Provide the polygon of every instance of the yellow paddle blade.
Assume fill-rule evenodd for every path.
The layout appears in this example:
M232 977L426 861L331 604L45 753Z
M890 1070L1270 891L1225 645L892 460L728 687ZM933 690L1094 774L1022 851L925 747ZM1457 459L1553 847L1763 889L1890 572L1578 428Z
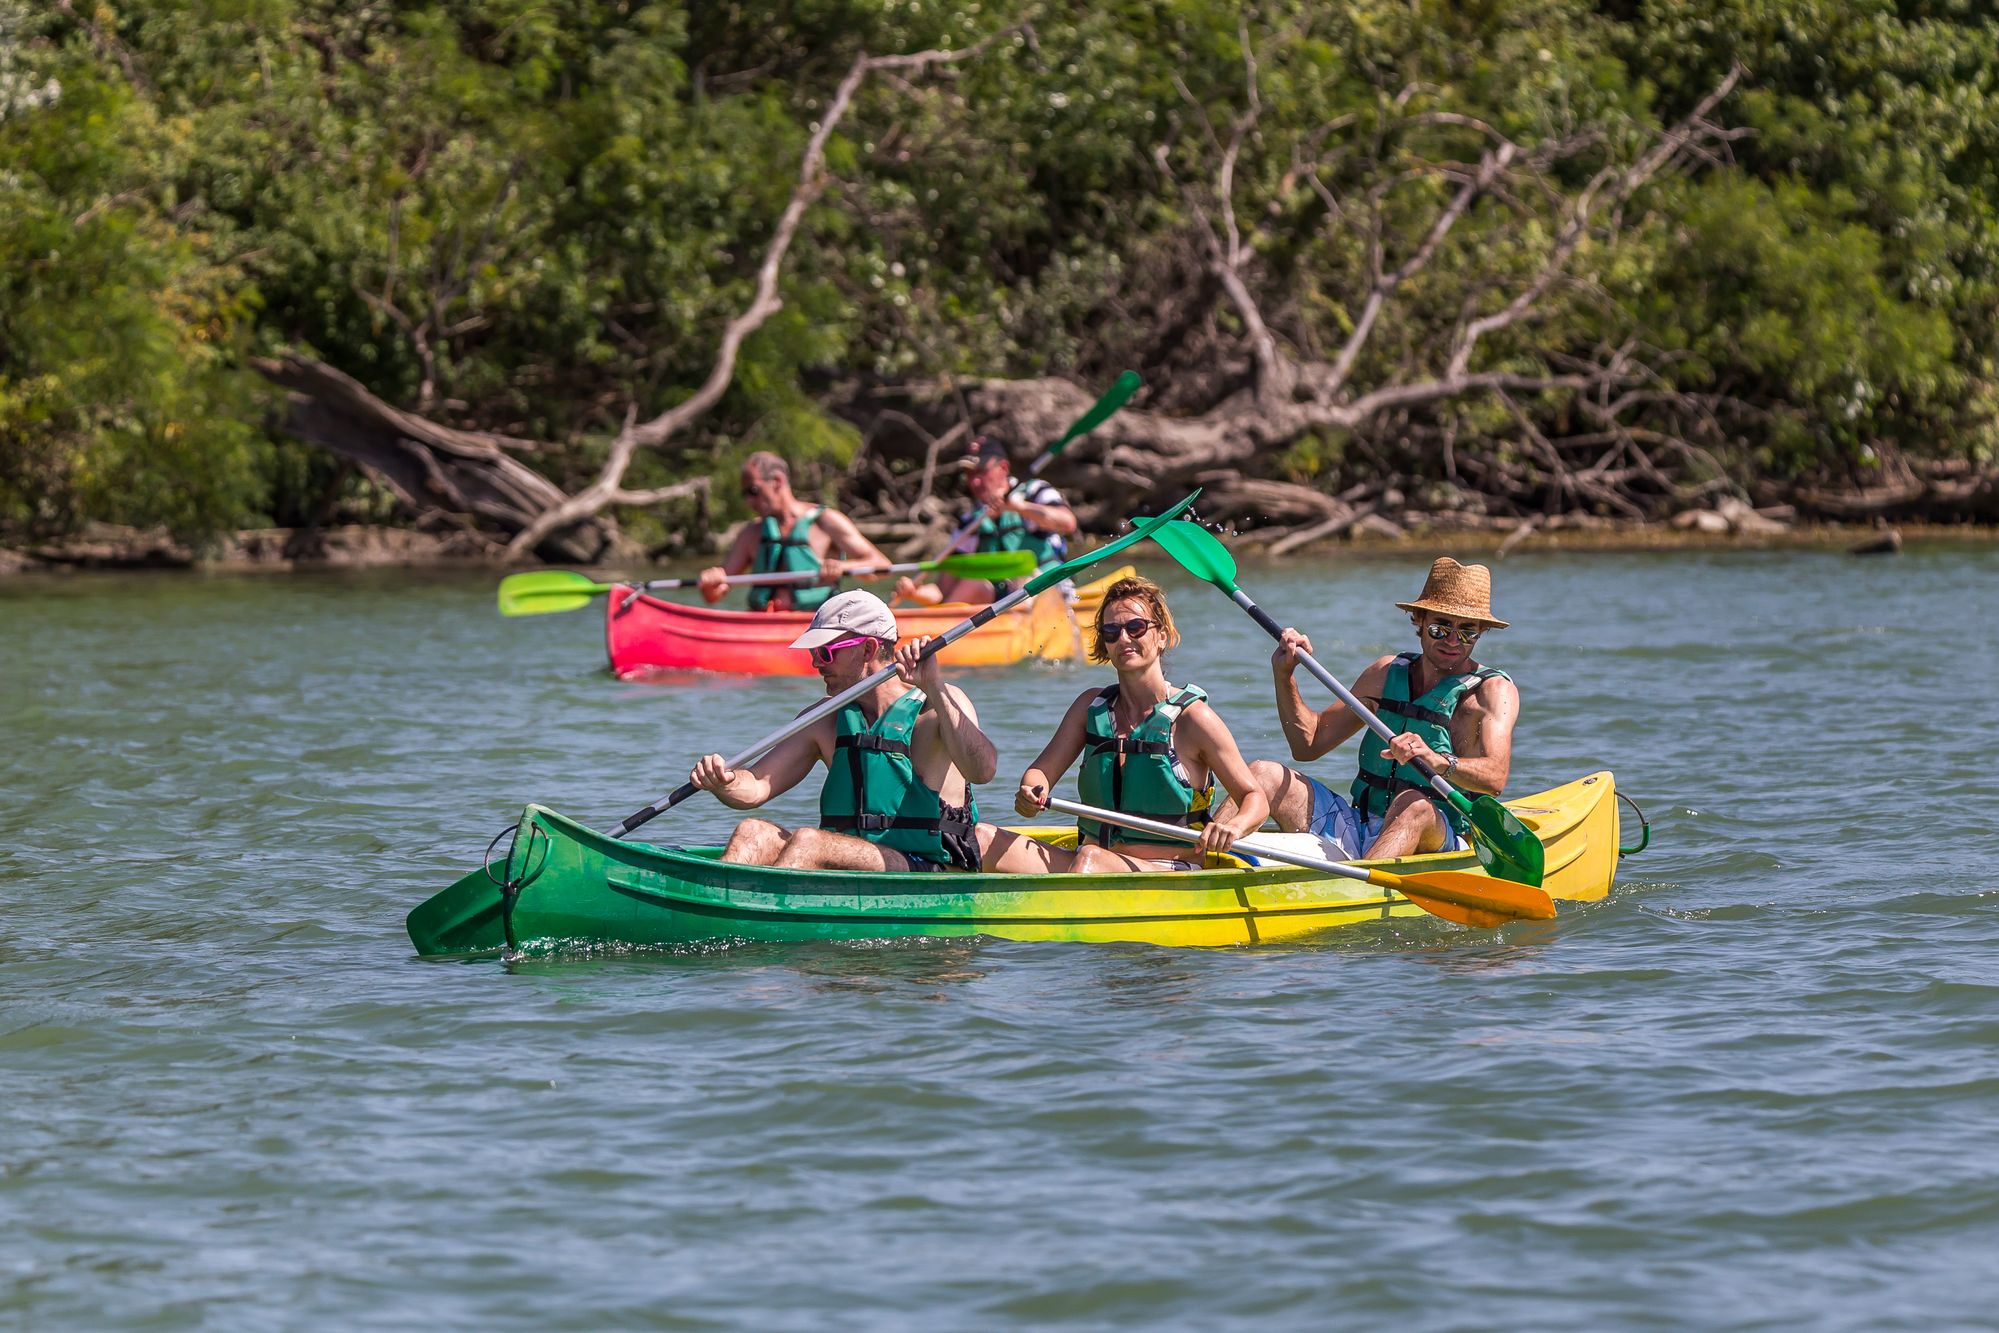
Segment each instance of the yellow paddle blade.
M1399 891L1422 908L1446 919L1473 926L1494 927L1515 920L1554 920L1556 911L1552 897L1543 889L1496 879L1471 871L1436 871L1410 875L1400 875L1378 870L1369 870L1369 881Z

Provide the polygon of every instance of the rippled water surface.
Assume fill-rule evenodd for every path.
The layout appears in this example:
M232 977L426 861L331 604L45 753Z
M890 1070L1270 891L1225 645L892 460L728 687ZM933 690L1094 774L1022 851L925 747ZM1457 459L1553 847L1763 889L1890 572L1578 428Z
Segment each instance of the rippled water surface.
M1522 682L1516 793L1608 766L1655 818L1654 848L1625 862L1611 900L1482 935L1430 920L1370 924L1294 946L1225 951L953 941L426 963L412 957L401 916L458 875L529 798L604 825L676 785L697 753L739 748L808 701L813 681L610 681L592 613L500 620L486 577L413 575L25 578L0 586L0 1323L33 1327L1117 1327L1988 1327L1999 1304L1999 780L1999 549L1967 545L1872 562L1826 553L1516 555L1498 567L1497 607L1515 623L1481 654ZM1346 677L1408 635L1392 604L1419 587L1429 553L1244 568L1243 584ZM1211 589L1168 579L1189 637L1171 673L1207 686L1251 754L1279 751L1264 640ZM998 806L1085 672L1024 668L962 676L1001 747ZM719 840L730 821L705 797L668 815L675 841Z

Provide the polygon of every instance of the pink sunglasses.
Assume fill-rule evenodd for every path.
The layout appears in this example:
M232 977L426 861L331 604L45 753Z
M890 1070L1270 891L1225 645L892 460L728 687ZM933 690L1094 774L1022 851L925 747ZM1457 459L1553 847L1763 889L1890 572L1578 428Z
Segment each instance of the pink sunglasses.
M807 649L810 660L816 667L831 664L833 653L847 647L870 642L869 636L856 636L830 644Z

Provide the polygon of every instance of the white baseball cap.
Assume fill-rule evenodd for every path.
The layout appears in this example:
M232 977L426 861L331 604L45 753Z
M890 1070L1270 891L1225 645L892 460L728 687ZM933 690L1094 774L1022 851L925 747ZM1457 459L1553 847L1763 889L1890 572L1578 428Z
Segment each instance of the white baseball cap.
M892 645L897 640L898 630L894 615L879 597L865 590L851 590L831 597L818 608L808 629L789 645L796 649L809 649L829 645L841 639L857 636L871 637Z

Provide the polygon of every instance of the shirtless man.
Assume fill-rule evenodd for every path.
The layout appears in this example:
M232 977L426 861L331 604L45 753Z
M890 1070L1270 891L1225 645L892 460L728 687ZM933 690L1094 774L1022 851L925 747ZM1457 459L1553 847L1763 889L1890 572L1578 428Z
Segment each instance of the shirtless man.
M1380 657L1363 672L1352 688L1397 735L1384 745L1342 701L1318 711L1305 704L1296 681L1297 651L1312 652L1309 639L1288 628L1272 658L1278 716L1295 761L1318 759L1360 732L1359 770L1345 797L1304 773L1267 759L1250 765L1281 829L1310 832L1337 843L1344 858L1383 858L1466 847L1464 818L1438 797L1412 764L1421 759L1456 787L1498 795L1508 781L1514 728L1519 708L1518 688L1504 672L1476 662L1471 653L1483 633L1508 625L1491 614L1489 568L1442 557L1434 562L1420 598L1397 606L1410 614L1420 651Z
M896 644L897 626L886 605L872 593L856 589L828 599L792 647L808 650L831 698L893 661L898 674L747 767L729 771L718 753L704 756L691 771L690 780L734 809L752 810L798 785L819 762L827 766L818 826L790 830L759 817L741 821L721 858L732 863L802 869L881 871L977 870L979 863L976 804L971 788L995 775L996 753L963 691L940 680L936 656L918 660L927 638Z
M755 586L749 592L749 608L756 611L816 610L831 594L832 587L850 565L888 565L890 560L863 536L850 518L828 507L807 505L792 493L785 461L771 452L757 452L746 459L741 470L742 495L757 517L737 530L724 563L700 571L699 592L708 603L718 602L726 593L728 575L786 571L818 573L817 583L806 581L794 586Z

